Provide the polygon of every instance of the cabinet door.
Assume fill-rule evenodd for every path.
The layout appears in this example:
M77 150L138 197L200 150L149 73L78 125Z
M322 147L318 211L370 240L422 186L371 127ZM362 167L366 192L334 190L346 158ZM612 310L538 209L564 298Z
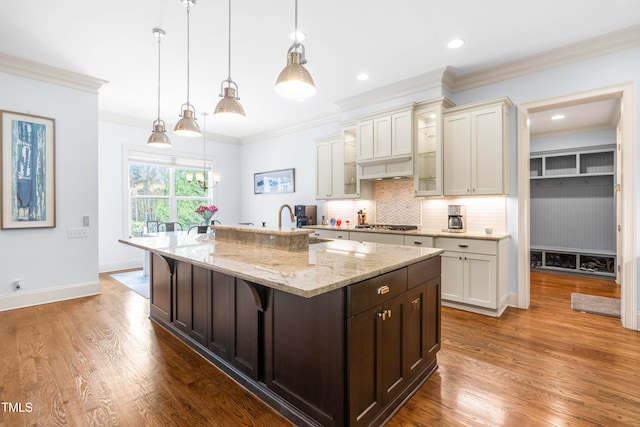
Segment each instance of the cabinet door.
M407 111L391 115L392 125L392 137L391 154L392 156L405 155L410 155L412 152L412 111Z
M502 182L503 160L502 108L497 106L471 112L471 177L472 193L477 194L501 194L503 190Z
M423 321L425 325L426 333L425 339L426 343L427 360L429 361L436 358L436 353L440 350L441 344L441 276L428 281L426 285L426 298Z
M389 402L403 389L406 382L406 377L407 371L405 367L404 349L403 342L405 337L406 319L405 315L407 299L406 292L400 295L387 301L383 304L382 319L382 336L383 342L381 352L381 360L383 367L382 377L383 389L383 404Z
M338 139L330 142L331 162L330 166L331 168L331 191L330 189L331 198L341 198L344 193L344 145L342 140Z
M373 120L369 120L358 123L358 160L364 160L373 159L374 153L374 139Z
M470 113L459 113L445 116L443 134L444 139L443 150L443 186L445 195L467 195L471 194L471 150Z
M426 363L427 357L427 323L426 311L427 307L426 282L420 285L411 289L407 293L407 308L405 311L405 338L403 343L405 360L405 376L409 378L419 371L422 366Z
M464 256L466 283L464 293L464 302L475 305L494 309L497 307L496 296L497 291L496 272L496 257L491 255L473 254L465 254ZM444 269L443 271L443 281L444 279Z
M326 199L331 197L331 145L327 142L324 142L316 144L316 199Z
M379 357L382 347L382 319L379 315L382 310L382 305L374 307L348 319L348 333L349 389L349 426L366 426L381 411L383 396L382 378L382 364Z
M459 302L463 302L464 298L463 288L464 282L463 253L445 251L441 256L441 269L442 291L442 299Z
M243 280L236 278L235 282L233 302L233 314L231 320L231 329L233 336L232 352L230 360L233 365L248 376L256 380L258 379L259 371L259 311L252 291L249 284Z
M176 262L175 285L174 318L173 322L175 326L200 343L206 346L207 336L208 309L207 298L208 287L210 286L210 279L209 277L212 271L183 262Z
M373 157L376 158L387 157L391 156L392 152L391 148L392 144L392 123L391 116L383 116L385 117L380 117L373 120L374 142L374 148Z
M437 109L428 109L415 112L415 145L414 149L415 163L414 187L415 195L420 196L442 195L442 127L439 123L440 121L440 111Z

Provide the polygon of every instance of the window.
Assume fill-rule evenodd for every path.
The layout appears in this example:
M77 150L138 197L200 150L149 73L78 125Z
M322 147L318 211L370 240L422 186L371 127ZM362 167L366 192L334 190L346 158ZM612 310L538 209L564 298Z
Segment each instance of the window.
M212 162L199 160L187 157L181 157L173 153L136 150L130 149L127 156L128 186L128 197L127 204L129 208L127 234L132 237L142 236L144 232L156 232L158 223L167 222L178 222L184 231L193 225L202 225L203 218L195 211L198 206L212 204L212 189L203 190L194 179L192 183L187 182L187 173L205 172L205 182L209 183L212 167Z

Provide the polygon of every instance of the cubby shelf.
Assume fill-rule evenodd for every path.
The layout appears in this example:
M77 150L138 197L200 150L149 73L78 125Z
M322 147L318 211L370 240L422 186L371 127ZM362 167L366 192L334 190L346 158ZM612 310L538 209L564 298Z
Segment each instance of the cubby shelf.
M581 176L590 176L615 175L615 153L614 148L605 147L590 150L572 151L574 152L563 151L539 153L532 153L530 159L530 179L540 179L559 178Z
M530 252L531 262L531 269L550 270L571 273L578 273L611 277L615 277L616 258L614 254L609 254L589 252L569 251L550 249L531 248Z

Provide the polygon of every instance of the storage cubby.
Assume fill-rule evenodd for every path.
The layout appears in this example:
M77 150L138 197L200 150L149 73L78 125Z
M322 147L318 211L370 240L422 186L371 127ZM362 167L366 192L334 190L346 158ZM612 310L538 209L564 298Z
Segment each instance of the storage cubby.
M616 165L615 146L599 146L582 149L561 150L532 153L530 160L530 206L531 228L531 268L561 272L615 277L616 225L616 206L614 189Z
M609 277L615 277L615 256L611 254L608 255L550 249L531 248L530 252L531 260L531 270L544 270L577 274L582 274L597 275Z

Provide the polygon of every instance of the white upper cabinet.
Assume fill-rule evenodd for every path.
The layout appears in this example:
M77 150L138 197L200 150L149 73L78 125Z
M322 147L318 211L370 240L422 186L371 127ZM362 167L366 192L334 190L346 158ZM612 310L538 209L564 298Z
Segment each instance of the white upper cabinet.
M356 161L357 134L355 128L343 130L342 136L335 136L316 140L316 199L343 199L360 197L360 183Z
M443 142L442 119L443 109L454 106L452 101L444 97L437 100L422 103L417 105L414 114L414 190L415 196L443 196L443 173L442 152Z
M443 134L444 138L443 159L443 183L445 196L476 195L495 195L508 194L509 188L508 178L509 138L509 109L513 103L507 97L466 106L454 107L444 112Z
M361 169L361 177L366 179L413 175L413 104L361 119L358 123L358 155L357 162Z

